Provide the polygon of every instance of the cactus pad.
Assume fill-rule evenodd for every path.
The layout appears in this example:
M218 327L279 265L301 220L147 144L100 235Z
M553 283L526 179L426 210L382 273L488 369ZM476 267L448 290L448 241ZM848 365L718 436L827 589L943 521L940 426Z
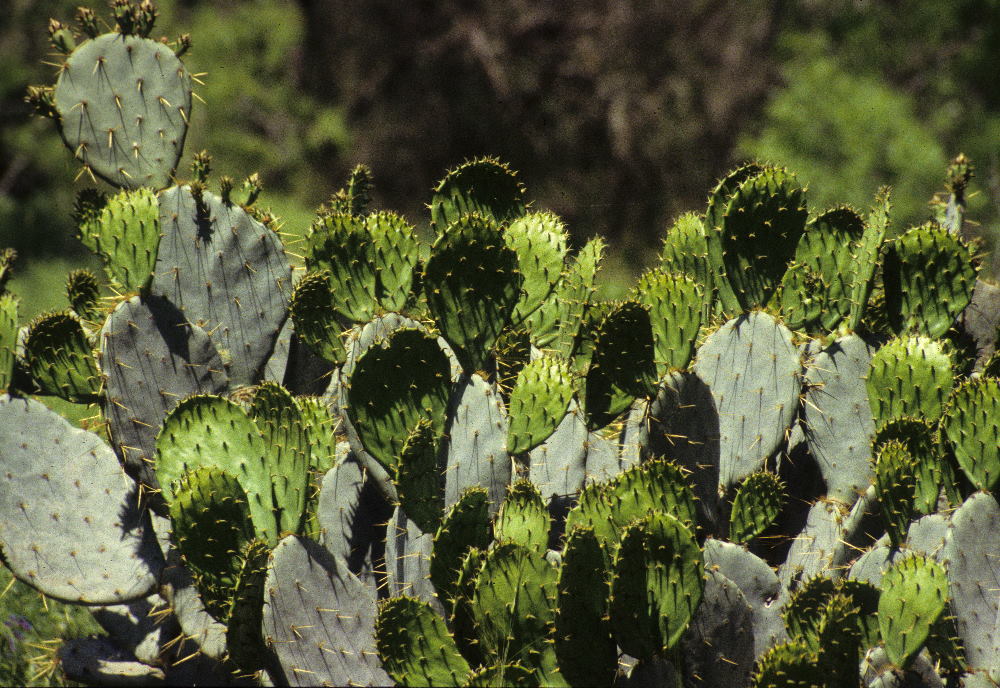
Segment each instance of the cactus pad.
M570 366L565 360L553 357L543 357L530 362L518 374L517 381L510 396L507 447L510 454L519 454L534 449L553 434L565 416L573 394Z
M871 408L877 427L891 420L903 417L913 417L933 422L940 417L953 386L953 359L946 341L929 339L921 336L902 336L889 341L873 355L867 385Z
M191 109L191 78L182 64L167 46L146 38L116 33L108 33L82 43L69 57L62 69L55 88L54 102L60 118L59 127L65 144L82 163L111 184L126 188L148 187L159 188L167 186L182 153Z
M1000 380L984 377L976 380L968 380L959 384L952 394L947 411L942 419L941 426L959 464L971 482L980 490L993 490L1000 478Z
M640 659L650 659L653 655L673 647L689 624L702 597L704 570L701 552L691 532L677 519L665 513L655 513L626 528L614 560L610 612L615 638L623 651Z
M699 349L694 371L710 389L718 410L720 441L720 484L727 489L760 468L765 460L781 445L797 411L802 366L790 332L766 313L757 311L732 320L708 337Z
M902 558L883 575L878 611L879 624L888 659L904 669L925 644L932 626L945 610L949 595L945 569L935 561L919 555Z
M890 323L896 333L908 332L938 338L946 333L971 300L976 277L972 253L969 247L943 227L931 223L910 230L890 243L885 257L884 270L886 306Z
M394 597L380 605L376 622L376 643L383 667L397 684L403 686L464 686L472 670L460 653L442 618L425 602L409 597Z
M439 233L465 215L478 214L493 220L498 224L505 224L525 213L524 188L516 179L515 173L502 163L492 158L483 158L466 162L450 171L434 190L431 205L431 222Z
M510 321L521 294L523 278L518 269L517 253L508 247L500 230L494 221L476 214L463 217L447 227L438 237L431 249L431 255L425 265L422 281L428 304L444 337L453 347L467 373L484 370L489 353L503 329Z
M3 488L0 492L0 546L4 561L17 577L56 599L85 604L119 604L147 596L155 587L164 562L145 511L139 509L138 487L124 475L112 450L94 434L72 427L67 421L34 400L13 398L0 396L0 444L3 448Z
M281 541L272 554L266 579L263 618L263 633L269 647L278 657L283 675L278 678L293 686L307 686L327 683L331 685L389 685L391 680L379 664L375 640L375 591L367 587L348 571L343 562L331 557L322 548L308 540L289 535Z
M693 358L696 341L702 322L704 296L702 288L691 278L685 275L654 270L646 273L640 278L634 292L634 297L649 309L654 345L654 356L658 377L662 377L668 370L685 369Z
M187 320L207 330L227 365L233 385L257 384L286 319L291 283L291 269L277 234L257 221L242 207L227 203L208 191L202 192L200 204L187 187L172 187L159 195L161 239L150 291L167 299L182 311Z
M100 376L92 351L92 346L86 335L80 322L73 314L66 312L39 316L29 325L24 343L24 354L32 378L44 394L54 395L76 403L89 403L97 400L97 395L100 385Z

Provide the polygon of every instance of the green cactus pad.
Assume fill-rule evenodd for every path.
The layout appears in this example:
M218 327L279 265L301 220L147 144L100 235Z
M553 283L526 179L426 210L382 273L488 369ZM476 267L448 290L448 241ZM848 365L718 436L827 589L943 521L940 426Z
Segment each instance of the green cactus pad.
M987 672L994 681L1000 681L1000 627L997 623L1000 611L1000 540L993 535L1000 531L1000 506L994 496L986 493L978 493L971 496L952 516L951 525L939 559L947 563L947 575L957 629L963 645L969 669Z
M370 193L374 186L372 170L367 166L360 164L355 166L349 174L344 187L337 191L331 198L329 202L329 208L331 213L345 213L357 216L363 215L366 211L370 201Z
M546 650L553 633L557 592L557 571L545 558L542 552L511 543L499 545L488 552L476 581L472 605L472 610L477 626L479 641L487 655L495 655L531 668L542 668L542 656Z
M578 527L592 530L604 549L606 564L610 567L613 549L619 541L619 530L615 525L612 519L612 504L606 493L606 484L600 483L591 483L582 489L576 504L567 515L565 523L565 531L569 536Z
M757 470L782 444L797 412L802 365L790 331L765 312L756 311L730 321L708 337L699 349L694 367L695 372L711 390L718 411L720 442L719 484L727 489Z
M704 232L709 266L712 276L712 285L716 289L723 312L731 314L739 312L740 306L726 274L722 236L726 212L733 196L743 183L758 176L765 171L763 166L752 163L733 170L717 184L710 196L704 220Z
M491 542L493 533L489 518L487 494L483 488L471 488L464 493L445 515L434 539L433 552L430 563L430 578L442 599L449 600L455 596L457 582L461 564L469 549L485 550Z
M170 501L171 539L191 570L206 607L217 620L227 623L230 598L240 571L239 559L244 549L255 537L245 491L234 476L213 466L200 466L185 473L174 486L174 498Z
M946 341L929 339L921 336L902 336L890 340L873 355L867 382L868 394L872 412L877 427L891 420L903 417L911 417L933 422L940 417L954 383L953 370L954 364L951 350Z
M434 190L431 202L431 222L439 233L467 214L477 214L492 219L498 224L505 224L525 213L524 188L516 179L516 174L504 164L493 158L483 158L466 162L450 171Z
M544 335L532 329L538 346L544 348L550 347L564 356L571 356L588 305L593 301L596 288L596 278L601 266L606 246L605 242L599 237L594 237L585 244L568 265L564 276L553 296L542 305L541 311L557 310L557 329L553 331L545 331Z
M181 310L188 321L201 327L207 332L226 361L231 382L235 385L253 385L259 381L286 318L292 282L290 266L277 233L255 220L243 207L227 203L208 191L202 192L199 204L188 187L173 187L159 194L161 240L150 292L165 298Z
M611 505L611 521L620 534L631 521L656 513L668 513L694 533L696 525L696 512L694 495L688 483L688 477L682 469L672 462L662 459L651 459L622 473L607 485L604 495ZM612 543L604 543L607 547Z
M662 378L667 371L685 369L693 358L696 340L702 323L704 296L702 287L690 277L682 274L652 270L641 276L633 294L634 298L649 309L654 346L654 356L658 377Z
M268 561L271 549L258 539L249 543L240 554L240 566L235 587L232 592L232 602L227 621L226 643L229 661L243 674L251 674L259 670L272 667L271 654L265 644L262 634L263 607Z
M591 528L573 528L567 537L557 583L557 600L555 618L555 649L561 672L570 685L579 686L611 684L617 666L617 651L608 615L609 584L606 575L604 550Z
M90 403L96 401L100 385L100 376L93 353L93 348L76 316L69 312L44 314L33 320L28 327L23 350L25 359L32 378L43 394L54 395L75 403Z
M927 515L937 511L940 488L945 484L945 472L950 473L950 459L938 439L935 425L922 420L910 418L898 418L881 425L872 442L873 456L878 456L881 446L890 440L897 440L902 444L910 457L914 483L914 494L913 507L916 513Z
M797 186L793 176L781 169L765 168L761 173L742 182L730 198L722 219L720 239L726 274L741 309L745 311L764 306L774 293L794 255L806 221L806 211L803 190Z
M818 658L802 642L790 642L775 646L766 652L758 661L755 672L751 678L751 688L818 688L826 685L826 674L817 666Z
M884 260L884 274L886 305L889 321L895 332L922 334L932 338L941 337L948 331L971 300L977 273L970 248L956 236L934 222L911 229L890 243Z
M294 324L295 332L317 355L334 364L343 364L346 356L341 327L332 308L334 297L331 287L329 273L323 271L306 273L296 284L293 290L289 304L289 314Z
M99 215L84 221L80 227L80 239L83 244L103 259L108 277L117 288L126 293L145 289L151 279L157 258L161 232L157 197L147 187L134 190L125 190L107 199Z
M864 233L864 221L852 208L840 207L826 211L811 221L799 241L795 256L795 264L807 266L825 288L819 293L794 293L799 299L811 298L820 311L805 323L804 327L813 333L832 332L850 314L854 252ZM792 295L786 289L783 297L787 298Z
M169 47L150 39L116 33L108 33L82 43L63 64L55 89L54 103L59 116L59 129L65 143L77 159L103 179L118 187L135 188L142 186L161 188L167 186L181 156L191 111L191 77Z
M783 322L792 330L812 330L824 313L824 304L822 298L829 290L828 286L821 275L809 264L796 261L790 263L768 305L771 309L780 311Z
M899 547L905 540L910 521L914 514L914 504L916 488L915 472L916 468L914 458L903 443L897 440L888 440L879 448L876 456L875 475L880 509L885 527L894 546Z
M552 294L561 278L567 253L567 233L564 225L557 216L549 212L532 212L517 218L508 225L503 233L506 243L517 255L518 270L524 277L523 292L515 308L512 320L516 323L524 323L533 331L546 331L553 326L552 309L541 314L535 319L529 319Z
M604 427L630 406L636 397L652 396L655 389L656 373L654 348L649 311L639 303L627 301L616 305L598 322L594 334L594 348L586 380L586 400L585 407L589 426L592 430Z
M265 590L262 629L268 646L278 657L282 674L275 678L291 686L308 686L326 683L333 685L390 685L391 680L379 664L375 638L376 591L366 586L347 570L346 565L309 540L290 536L283 539L274 550L268 568Z
M443 468L439 465L437 453L438 438L434 434L433 424L428 419L420 419L415 427L408 435L403 445L397 467L395 481L400 505L417 526L426 533L434 533L440 525L444 510L444 487Z
M458 648L443 619L425 602L409 597L395 597L387 600L379 606L375 627L376 643L383 668L399 686L464 686L471 672L469 665L459 652Z
M264 382L254 390L250 403L250 415L261 430L265 443L269 450L266 463L270 478L278 533L300 533L308 495L309 463L310 448L300 408L295 398L281 386L272 382Z
M857 330L864 314L873 288L881 250L889 228L891 207L889 188L883 188L878 192L873 206L868 215L860 242L853 247L854 252L850 295L851 306L849 315L845 324L847 331L852 332Z
M92 321L102 318L100 302L100 284L96 276L91 271L82 269L72 271L67 275L66 292L67 298L73 310L81 320Z
M953 391L946 412L942 418L941 426L960 466L971 482L980 490L994 490L1000 478L1000 379L983 377L961 382Z
M435 435L443 434L444 415L450 387L449 363L446 356L434 339L415 329L404 328L391 333L383 342L367 349L358 359L349 380L347 413L366 451L379 461L391 475L395 475L400 453L408 435L421 418L432 422Z
M527 363L519 373L508 404L509 418L507 449L512 454L520 454L536 448L553 434L565 416L574 392L569 362L557 357L543 357Z
M500 508L494 524L494 538L497 543L512 542L544 553L548 546L550 523L549 515L541 495L531 481L519 480L511 485L506 498Z
M805 369L804 431L810 451L816 459L826 484L828 497L851 505L870 483L873 478L870 439L875 431L865 380L869 371L873 347L858 335L848 335L837 340L808 362Z
M419 259L419 244L415 230L405 219L395 213L386 211L371 214L366 217L365 226L371 238L377 279L375 295L380 307L386 311L400 311L405 307L413 282L415 269Z
M523 278L518 269L517 253L507 246L502 232L494 221L480 215L468 215L454 222L441 232L431 248L431 255L424 267L422 282L427 301L444 338L453 346L465 370L470 373L484 369L490 352L501 332L510 321L521 294Z
M376 271L374 242L363 218L341 213L323 216L317 219L311 227L306 239L308 246L305 257L306 266L311 271L325 271L330 277L330 290L334 297L331 306L335 312L347 321L357 323L366 322L372 318L377 308L376 295Z
M610 616L617 642L623 651L640 659L650 659L654 655L674 646L689 624L702 597L704 570L701 551L692 533L681 521L666 513L654 513L626 528L615 558L610 603Z
M465 685L469 688L494 688L498 686L508 686L512 688L529 688L539 685L539 677L536 670L527 668L519 664L513 663L499 663L484 667L480 667L472 673Z
M153 471L157 433L166 415L180 400L196 394L220 394L228 388L229 380L218 352L208 334L198 326L189 324L179 310L163 298L151 296L141 298L137 296L119 304L106 321L100 335L100 366L105 380L103 409L112 443L126 467L141 483L156 488L159 484Z
M473 600L476 582L485 560L485 552L477 548L470 548L460 562L453 595L448 601L448 605L451 610L450 625L463 654L473 665L481 665L490 661L478 639L478 631L473 609Z
M246 492L251 516L257 536L271 543L277 543L278 533L272 491L270 468L267 464L269 449L257 424L236 404L223 398L208 396L193 396L181 402L166 417L156 440L157 453L156 476L164 496L168 503L174 499L175 482L187 471L200 466L214 466L235 476Z
M903 558L884 574L878 608L878 617L882 637L889 660L899 667L906 668L925 644L932 626L944 612L949 598L948 583L944 567L931 559L918 555Z
M689 212L680 215L667 230L659 256L659 269L666 274L677 273L686 275L698 283L708 302L712 289L713 283L708 261L708 251L702 219L695 213Z
M2 488L0 492L0 555L17 577L53 598L81 604L120 604L145 597L154 590L164 563L147 515L139 506L138 487L122 473L116 456L98 436L76 428L37 401L0 395L0 446L3 452Z
M732 542L740 544L746 543L758 536L776 520L785 502L785 485L775 474L766 472L760 472L749 475L739 486L733 501L730 519L729 538Z
M18 333L18 299L11 294L0 294L0 392L6 392L11 385L15 363L15 355Z
M488 490L491 513L495 513L505 494L513 472L512 461L506 450L508 428L501 397L477 374L462 377L457 384L448 408L444 452L446 462L445 477L445 504L449 506L455 503L463 492L470 487L480 486Z
M781 612L789 636L795 641L803 642L812 652L818 652L822 643L822 626L824 622L824 612L829 601L836 593L836 583L830 578L821 575L812 577L800 584L798 588L792 592Z

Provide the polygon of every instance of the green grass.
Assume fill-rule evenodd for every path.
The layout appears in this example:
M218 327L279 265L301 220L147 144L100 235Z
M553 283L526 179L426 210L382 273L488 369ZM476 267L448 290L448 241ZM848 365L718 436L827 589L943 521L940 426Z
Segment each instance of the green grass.
M32 588L16 580L6 568L0 567L0 631L0 685L47 686L68 686L83 685L65 679L56 662L55 654L61 638L75 638L101 633L102 630L85 607L64 604L48 599Z

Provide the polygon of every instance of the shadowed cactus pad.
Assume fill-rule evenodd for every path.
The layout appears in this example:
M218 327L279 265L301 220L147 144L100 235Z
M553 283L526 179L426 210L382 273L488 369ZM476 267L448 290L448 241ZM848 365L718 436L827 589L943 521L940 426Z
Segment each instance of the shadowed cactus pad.
M891 243L885 257L885 282L886 304L890 323L897 333L910 332L935 337L943 336L970 302L977 272L970 248L946 229L932 223L911 229Z
M508 247L498 226L492 219L477 215L465 215L449 225L438 235L424 268L422 283L429 307L444 337L454 348L465 370L470 373L484 369L489 354L501 332L510 321L521 295L523 278L518 268L517 252Z
M504 164L493 158L482 158L467 162L448 172L445 178L435 188L431 202L431 221L439 234L466 214L478 214L493 220L498 224L505 224L525 213L524 188L516 179L516 174Z
M688 625L702 597L704 569L701 551L691 533L679 520L668 514L658 513L636 522L625 529L614 562L610 610L615 637L622 651L641 659L649 659L655 654L674 646Z
M730 321L708 337L699 349L693 370L710 389L718 410L720 443L720 484L727 489L760 468L765 460L781 445L797 411L802 365L790 331L763 311L756 311Z
M376 624L376 643L383 667L399 686L465 686L471 672L469 665L459 652L454 639L447 629L444 619L425 602L410 597L396 597L386 601L380 606Z

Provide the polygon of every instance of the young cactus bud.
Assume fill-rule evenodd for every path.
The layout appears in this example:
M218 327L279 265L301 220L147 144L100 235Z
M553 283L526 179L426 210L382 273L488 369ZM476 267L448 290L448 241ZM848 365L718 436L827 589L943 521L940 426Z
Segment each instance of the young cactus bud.
M951 193L957 195L963 194L969 182L974 175L974 166L971 160L965 154L960 153L952 162L947 169L945 187Z
M152 30L158 13L154 6L150 0L142 0L133 10L135 21L135 34L142 37L148 37Z
M195 155L191 167L192 175L195 182L203 184L207 181L211 171L211 167L212 157L207 150L203 150Z
M131 0L113 0L111 6L113 15L119 32L124 35L133 35L137 33L137 8L132 4Z
M231 194L234 186L234 182L233 178L227 175L223 175L219 179L220 194L223 201L226 205L231 205Z
M97 19L93 9L86 7L79 7L75 18L82 32L91 39L95 38L101 33L97 23Z
M258 173L255 172L247 177L243 184L243 192L245 195L244 206L250 206L254 204L258 198L263 188L262 182Z
M51 44L62 53L67 55L73 51L76 47L76 40L70 26L55 19L50 19L48 28Z
M175 56L179 58L186 54L191 47L192 43L190 34L185 33L177 37L176 46L174 50Z
M55 107L54 96L54 89L50 87L40 86L29 86L25 97L25 101L31 104L34 108L37 114L54 119L59 119L59 114Z
M3 294L7 282L11 277L13 273L13 266L17 258L17 252L12 248L7 248L0 251L0 294Z
M84 320L95 320L99 313L99 307L100 285L96 276L90 271L81 269L70 272L67 278L66 291L69 302L74 312Z

